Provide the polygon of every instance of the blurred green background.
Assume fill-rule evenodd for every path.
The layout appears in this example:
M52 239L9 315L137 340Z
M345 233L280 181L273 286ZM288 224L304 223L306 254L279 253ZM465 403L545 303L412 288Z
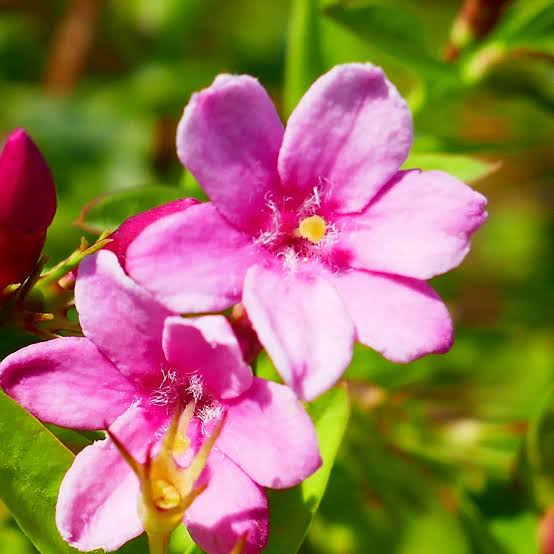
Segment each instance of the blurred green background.
M285 119L306 86L318 75L339 62L368 61L382 66L415 110L416 144L409 165L443 168L467 180L489 198L490 220L474 239L472 252L460 268L433 281L456 319L457 340L451 352L400 367L360 347L347 374L354 411L325 496L302 550L303 554L426 553L531 554L537 552L538 519L554 501L554 409L550 400L554 369L554 7L544 0L465 2L489 10L503 9L489 22L468 23L468 12L459 12L462 2L451 0L318 1L314 0L0 0L0 131L4 136L14 127L26 127L43 151L56 178L60 206L45 251L56 262L76 247L84 231L73 224L85 203L104 193L139 187L163 187L168 199L196 191L176 159L174 139L177 120L192 91L208 85L219 72L251 73L267 87ZM34 552L5 509L0 509L0 552L10 554ZM12 343L1 336L3 356Z

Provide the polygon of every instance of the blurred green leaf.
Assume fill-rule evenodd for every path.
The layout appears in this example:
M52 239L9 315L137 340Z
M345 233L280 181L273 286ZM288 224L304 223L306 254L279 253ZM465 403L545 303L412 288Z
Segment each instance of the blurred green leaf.
M324 13L358 35L370 44L409 68L420 82L422 88L418 92L419 98L415 107L419 107L420 103L444 94L459 85L457 75L453 67L435 58L430 54L425 41L425 23L418 21L417 15L410 10L398 8L389 4L373 1L352 2L341 0L326 7Z
M284 109L286 117L290 114L302 96L316 78L324 72L324 64L322 58L320 38L318 0L293 0L289 26L288 43L286 58L284 94Z
M498 168L498 164L479 159L461 155L436 153L426 153L412 152L404 164L405 169L418 168L424 170L441 170L453 175L463 181L470 182L480 179L488 175Z
M282 491L268 491L270 503L270 528L269 543L264 553L269 554L293 554L298 551L307 533L313 517L321 501L341 442L343 437L350 412L349 398L346 389L338 387L330 391L307 407L314 421L318 435L320 451L323 461L322 467L313 475L297 487Z
M509 48L518 47L527 48L554 55L554 5L551 0L517 0L511 3L493 33L488 37L486 44L501 43Z
M470 83L478 80L488 74L489 70L499 62L506 60L514 50L529 51L550 56L554 55L554 5L551 0L514 0L507 8L502 18L493 31L467 58L463 63L462 73L465 79Z
M326 7L325 14L350 29L388 54L406 63L415 61L418 65L428 63L430 59L426 47L423 26L412 13L379 2L367 1L353 3L341 0Z
M183 197L189 197L196 198L202 201L207 201L208 197L200 185L191 172L185 170L182 174L180 185L183 191Z
M129 189L99 197L84 207L76 223L80 227L89 232L99 234L106 230L114 230L126 219L138 213L146 210L183 197L183 192L175 187L152 186Z
M0 496L20 526L42 554L61 554L77 551L67 545L60 536L55 523L55 509L58 490L63 476L72 463L74 456L37 420L2 392L0 392Z

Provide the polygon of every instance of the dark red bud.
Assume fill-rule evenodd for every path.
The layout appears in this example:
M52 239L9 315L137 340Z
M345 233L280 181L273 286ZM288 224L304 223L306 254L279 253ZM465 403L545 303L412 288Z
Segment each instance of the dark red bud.
M0 293L9 284L22 282L33 269L40 255L46 236L46 231L54 216L56 209L56 195L54 183L49 169L39 150L24 130L18 129L10 134L0 155Z
M0 227L14 231L29 233L46 230L52 221L56 210L56 194L54 182L48 166L42 155L27 133L21 129L17 129L10 134L0 155Z
M10 231L0 228L0 305L2 302L1 293L6 286L15 283L20 283L28 276L33 269L39 257L45 241L46 235L46 231L38 231L34 233L23 233Z
M126 254L128 248L132 241L148 226L161 218L186 209L191 206L197 204L198 200L191 198L185 198L170 202L140 213L131 217L122 223L110 236L112 242L108 243L105 249L114 252L117 256L122 267L125 268Z

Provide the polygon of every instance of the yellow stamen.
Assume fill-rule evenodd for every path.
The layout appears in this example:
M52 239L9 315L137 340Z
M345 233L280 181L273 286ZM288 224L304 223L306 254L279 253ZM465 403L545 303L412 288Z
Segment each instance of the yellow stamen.
M191 401L185 408L181 414L176 410L157 455L153 456L148 451L145 463L138 462L112 432L108 429L108 434L124 459L130 466L139 479L141 488L138 509L143 526L147 534L151 554L167 554L170 533L182 522L186 510L192 503L206 488L208 483L197 483L206 465L208 458L225 422L225 414L220 419L209 436L205 440L188 467L184 468L178 465L174 457L185 452L191 443L185 433L195 411L196 403Z
M313 215L306 218L301 221L297 230L299 235L304 238L315 244L319 242L325 236L327 228L325 220L321 217L317 215Z

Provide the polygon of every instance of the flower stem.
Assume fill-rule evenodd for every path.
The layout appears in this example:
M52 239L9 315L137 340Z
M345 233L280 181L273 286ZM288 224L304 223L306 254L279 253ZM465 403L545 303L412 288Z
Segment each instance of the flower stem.
M168 550L169 538L169 534L155 534L147 533L148 538L149 550L150 554L167 554Z

